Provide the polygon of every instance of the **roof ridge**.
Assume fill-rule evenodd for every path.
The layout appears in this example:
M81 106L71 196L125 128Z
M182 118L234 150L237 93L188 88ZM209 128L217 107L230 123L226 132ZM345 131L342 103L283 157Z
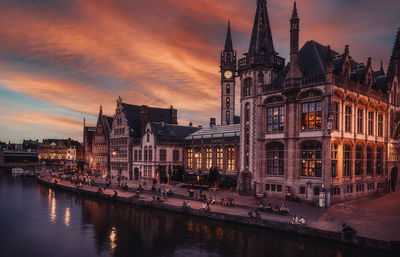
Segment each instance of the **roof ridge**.
M312 42L316 53L320 64L322 68L323 72L325 72L325 68L323 64L322 66L322 62L318 51L315 44L316 42L313 40L311 40Z

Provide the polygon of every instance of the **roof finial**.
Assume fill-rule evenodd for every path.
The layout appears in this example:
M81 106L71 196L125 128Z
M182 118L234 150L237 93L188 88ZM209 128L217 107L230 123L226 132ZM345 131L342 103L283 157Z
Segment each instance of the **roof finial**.
M292 18L297 18L298 16L297 12L296 1L294 1L294 5L292 14Z
M99 111L99 115L102 115L102 105L100 105Z
M232 51L233 49L233 47L231 35L230 20L228 20L228 23L227 32L225 46L224 50L227 51Z

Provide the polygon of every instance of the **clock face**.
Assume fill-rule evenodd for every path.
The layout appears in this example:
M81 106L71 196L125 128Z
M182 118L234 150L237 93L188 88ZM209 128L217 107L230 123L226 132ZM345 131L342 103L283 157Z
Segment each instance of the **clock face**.
M225 71L224 76L225 78L230 79L231 78L233 74L232 75L232 71Z

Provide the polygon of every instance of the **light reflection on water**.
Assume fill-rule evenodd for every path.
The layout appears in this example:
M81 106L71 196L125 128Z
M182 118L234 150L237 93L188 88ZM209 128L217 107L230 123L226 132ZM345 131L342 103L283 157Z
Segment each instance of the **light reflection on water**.
M290 257L294 256L305 257L353 257L391 256L387 254L316 239L226 223L144 208L135 208L131 206L79 196L37 185L36 180L3 177L0 173L0 210L4 210L0 222L0 237L3 243L1 256L23 257L28 256L89 256L186 256L275 256ZM59 217L64 217L63 222L56 222L57 212ZM36 195L36 191L40 194L30 199L28 196ZM24 225L21 230L22 221ZM19 246L23 242L23 247Z

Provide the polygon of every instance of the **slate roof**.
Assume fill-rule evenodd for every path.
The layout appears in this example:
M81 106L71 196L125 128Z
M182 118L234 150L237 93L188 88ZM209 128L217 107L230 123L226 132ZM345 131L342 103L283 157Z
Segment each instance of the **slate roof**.
M190 126L183 126L172 124L165 124L167 123L162 124L162 122L152 122L151 125L157 139L157 140L162 141L177 141L185 139L187 136L201 129L202 128Z
M211 127L203 128L187 136L186 139L208 138L229 137L239 137L240 135L240 124L231 124L233 125L215 126Z
M328 47L312 40L311 41L307 41L299 51L299 56L298 61L300 70L305 78L306 77L324 74L328 55ZM361 84L365 84L365 76L368 68L362 63L360 63L350 58L351 72L350 79ZM336 74L340 74L344 60L344 56L331 49L331 55L333 72ZM383 69L373 72L373 88L382 90L385 93L386 87ZM289 71L290 63L288 63L282 71L278 75L273 82L275 83L279 83L284 81Z
M148 121L162 121L169 124L173 124L174 122L172 118L172 111L175 109L169 108L166 109L162 108L158 108L143 106L133 105L122 103L122 105L125 111L126 117L128 121L128 125L133 133L134 136L140 136L140 133L142 121L142 117L141 112L143 108L147 108L148 112Z

